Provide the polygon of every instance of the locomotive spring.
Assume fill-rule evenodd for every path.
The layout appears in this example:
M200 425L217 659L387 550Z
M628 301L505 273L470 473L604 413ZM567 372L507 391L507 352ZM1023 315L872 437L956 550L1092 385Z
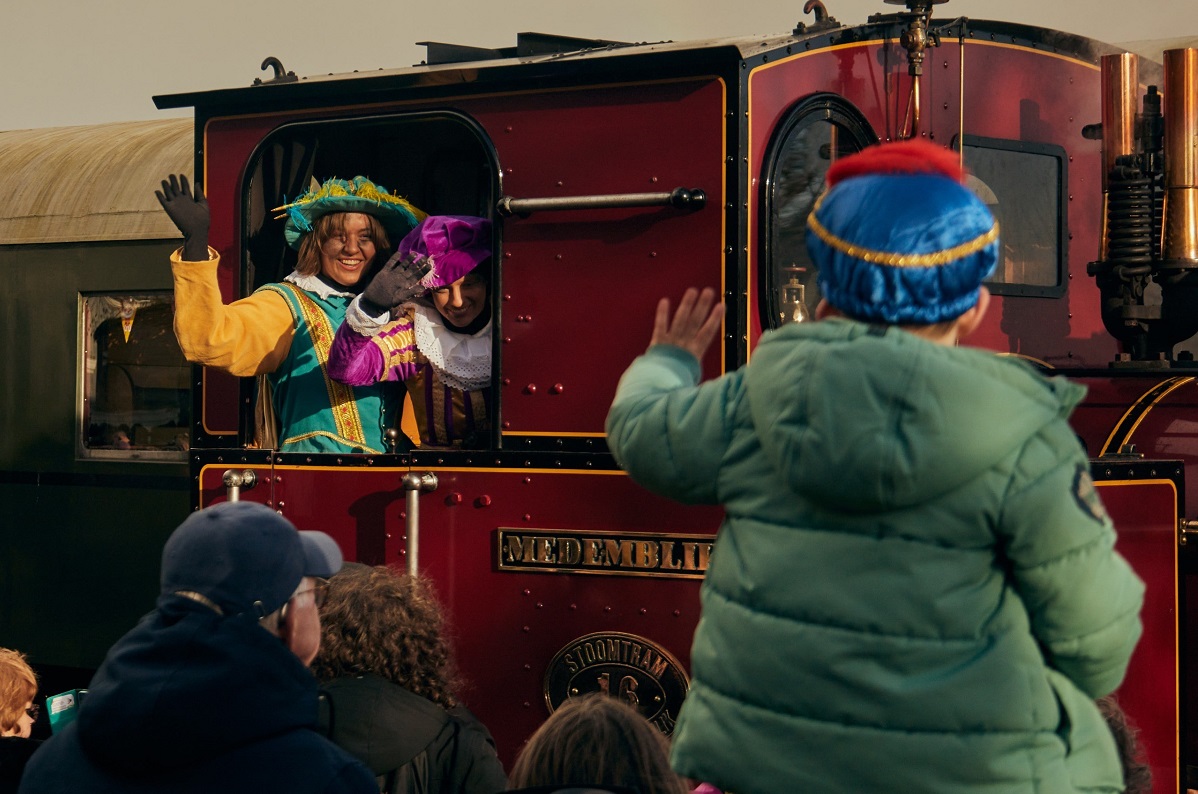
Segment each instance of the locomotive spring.
M1138 169L1120 166L1112 169L1108 182L1107 253L1107 269L1114 270L1123 277L1148 274L1155 254L1153 229L1154 207L1151 177L1145 175Z

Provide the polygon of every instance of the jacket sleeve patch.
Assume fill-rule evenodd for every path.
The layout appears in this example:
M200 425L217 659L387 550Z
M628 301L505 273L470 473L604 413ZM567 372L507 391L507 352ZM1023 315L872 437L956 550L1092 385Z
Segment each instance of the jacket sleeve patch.
M1073 480L1073 496L1080 509L1099 523L1107 523L1109 519L1098 493L1088 467L1084 464L1079 464Z

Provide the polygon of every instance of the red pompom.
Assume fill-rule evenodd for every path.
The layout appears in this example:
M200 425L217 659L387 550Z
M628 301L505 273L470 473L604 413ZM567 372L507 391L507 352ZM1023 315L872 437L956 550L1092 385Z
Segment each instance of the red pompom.
M847 179L860 176L886 174L928 174L944 176L959 182L965 177L960 162L959 153L922 139L907 140L880 144L868 147L860 152L839 160L830 167L825 177L828 188Z

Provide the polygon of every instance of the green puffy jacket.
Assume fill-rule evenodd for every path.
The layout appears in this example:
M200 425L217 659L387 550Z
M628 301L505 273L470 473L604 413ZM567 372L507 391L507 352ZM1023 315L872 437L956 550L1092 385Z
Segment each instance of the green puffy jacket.
M1139 636L1143 585L1113 547L1116 535L1090 481L1087 458L1065 419L1085 390L1061 378L1047 380L1016 360L973 349L939 346L900 330L837 319L786 327L763 337L747 367L701 386L695 357L677 347L655 346L626 371L607 420L608 442L618 461L639 484L684 502L723 504L726 514L702 591L703 608L692 651L693 682L675 734L672 760L678 772L741 794L772 792L1029 792L1122 791L1117 749L1092 700L1117 688Z

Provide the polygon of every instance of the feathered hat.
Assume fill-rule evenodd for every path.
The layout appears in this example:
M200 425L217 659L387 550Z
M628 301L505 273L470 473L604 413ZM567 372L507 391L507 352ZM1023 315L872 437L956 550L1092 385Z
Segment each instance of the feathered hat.
M807 249L818 270L818 284L826 301L854 319L892 324L932 324L956 318L976 304L981 284L991 275L999 256L998 224L984 203L961 183L964 176L957 154L929 142L917 139L873 146L837 162L827 171L827 188L808 217Z
M285 238L289 246L298 249L302 237L313 230L313 222L327 214L338 212L355 212L371 215L381 223L393 240L404 235L426 217L426 214L401 197L390 193L383 187L362 176L357 176L350 180L330 178L319 187L310 190L295 201L274 209L283 213L276 218L287 218L284 231Z
M431 262L432 268L420 282L429 290L446 286L461 278L491 256L491 222L485 218L470 216L434 215L426 218L404 237L397 248L397 254L417 262L427 260Z

